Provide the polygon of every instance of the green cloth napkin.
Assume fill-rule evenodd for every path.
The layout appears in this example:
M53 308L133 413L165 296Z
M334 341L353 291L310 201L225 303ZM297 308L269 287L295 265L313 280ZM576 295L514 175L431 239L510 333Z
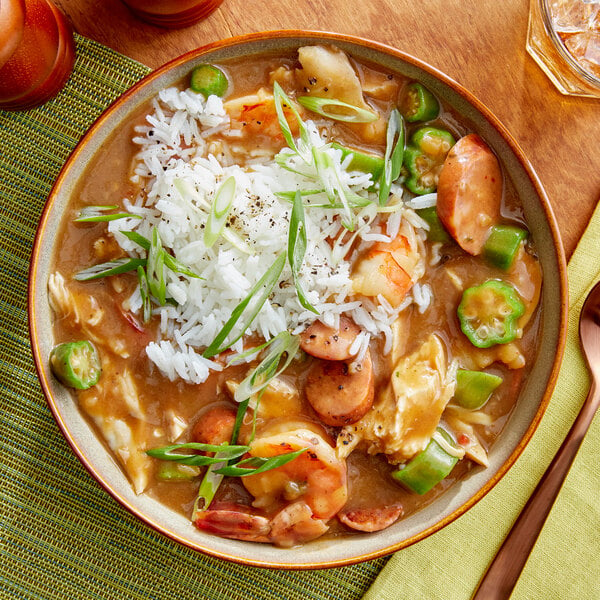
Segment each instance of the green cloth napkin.
M578 326L579 314L587 293L600 278L600 203L568 266L570 309L566 350L557 385L548 408L536 433L515 465L488 495L462 517L436 534L394 555L362 600L468 600L519 513L556 452L580 409L589 389L589 376L579 347ZM597 416L583 443L579 453L511 598L515 600L599 600L600 594L600 420Z
M149 600L293 600L358 599L370 585L386 560L382 559L356 566L315 572L279 572L238 566L191 551L150 529L115 502L82 467L60 433L43 398L31 358L27 326L26 302L29 256L39 216L57 173L80 137L109 103L151 70L90 40L77 36L77 62L71 80L58 97L41 108L28 112L0 113L0 450L2 454L0 462L0 599Z

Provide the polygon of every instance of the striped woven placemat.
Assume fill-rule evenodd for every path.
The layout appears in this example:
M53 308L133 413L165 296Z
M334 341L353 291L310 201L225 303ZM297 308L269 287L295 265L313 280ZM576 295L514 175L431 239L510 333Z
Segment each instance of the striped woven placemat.
M124 600L128 599L259 600L360 599L383 565L385 558L353 567L307 572L282 572L243 567L201 555L179 545L144 525L119 505L88 474L65 442L47 407L36 376L29 345L26 306L29 257L39 217L54 180L76 142L106 106L151 69L90 40L77 36L77 59L73 75L59 96L42 107L28 112L0 113L0 451L0 519L2 526L0 541L0 598Z

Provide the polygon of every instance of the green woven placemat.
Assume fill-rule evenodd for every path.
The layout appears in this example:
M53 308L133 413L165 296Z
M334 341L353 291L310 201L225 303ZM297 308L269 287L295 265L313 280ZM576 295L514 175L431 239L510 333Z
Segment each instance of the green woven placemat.
M57 98L35 111L8 113L0 111L0 403L0 496L1 538L0 598L124 600L128 599L211 600L263 599L268 600L359 599L385 563L385 558L352 567L310 572L278 572L238 566L191 551L162 536L137 520L103 491L80 464L61 435L47 407L36 376L29 345L26 308L29 257L38 219L58 171L81 136L109 103L151 70L146 67L88 39L77 36L77 61L70 82Z

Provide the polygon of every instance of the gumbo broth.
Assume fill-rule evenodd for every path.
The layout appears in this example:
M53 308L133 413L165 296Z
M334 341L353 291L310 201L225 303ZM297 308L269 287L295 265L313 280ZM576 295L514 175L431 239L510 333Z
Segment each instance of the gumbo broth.
M311 46L291 56L273 56L215 65L229 85L221 98L188 90L189 79L140 109L138 116L96 154L66 214L49 285L56 345L88 339L97 352L103 373L95 384L74 391L74 399L123 468L137 493L146 493L187 516L201 529L224 537L292 546L323 536L379 530L425 506L472 470L487 465L487 452L505 424L535 356L541 272L516 193L484 141L418 83L356 61L333 47ZM178 446L187 443L240 446L244 451L229 462L253 469L268 467L263 473L221 478L216 471L228 464L224 458L209 467L195 464L193 456L215 457L214 450ZM253 300L267 289L260 315L252 322L247 309L211 353L201 331L213 327L215 341L254 286ZM211 245L206 235L213 204L230 177L235 186L223 226ZM308 236L295 271L289 256L269 288L256 286L294 243L292 228ZM237 391L280 344L274 367L291 361L282 373L253 383L251 399ZM239 288L212 289L215 262L228 270L230 280L242 276ZM128 271L90 279L88 268L118 260ZM189 461L165 460L145 452L170 446ZM285 331L291 332L254 356L236 357ZM52 363L57 376L66 383L63 355ZM198 165L213 178L208 184L194 171ZM126 237L122 232L137 232L146 242ZM199 315L202 302L216 308ZM340 294L328 282L340 280ZM301 98L321 99L315 106Z

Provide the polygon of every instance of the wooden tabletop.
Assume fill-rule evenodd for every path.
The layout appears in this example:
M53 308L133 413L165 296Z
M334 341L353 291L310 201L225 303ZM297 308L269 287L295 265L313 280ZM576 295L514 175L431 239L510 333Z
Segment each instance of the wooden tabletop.
M430 64L456 80L483 101L510 131L530 159L548 194L557 218L567 257L571 255L600 196L600 100L563 96L556 89L525 50L529 0L478 0L472 3L461 0L370 0L359 2L344 0L225 0L219 9L201 23L186 29L172 31L147 25L134 18L118 0L53 0L70 18L76 31L151 67L156 67L186 51L223 38L256 31L276 29L313 29L352 34L389 44Z

